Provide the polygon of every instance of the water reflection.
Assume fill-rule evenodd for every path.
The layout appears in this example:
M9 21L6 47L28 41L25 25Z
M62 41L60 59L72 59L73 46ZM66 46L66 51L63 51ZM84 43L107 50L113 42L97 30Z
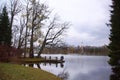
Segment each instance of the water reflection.
M46 62L43 62L39 63L27 63L21 64L24 66L29 67L27 66L37 68L41 69L41 65L44 66L53 66L53 64L56 68L60 66L62 69L64 67L64 63L50 63Z
M41 69L40 64L36 64L37 66L37 68Z
M110 80L110 78L109 76L111 75L111 67L108 63L109 58L106 56L88 56L74 55L62 55L63 56L64 56L65 62L66 63L55 63L57 64L53 63L55 64L51 63L42 63L30 65L31 66L33 66L35 68L39 68L45 70L54 74L57 76L58 76L65 80ZM58 55L52 54L50 55L46 54L42 55L45 56L52 56L52 57L56 56L60 57L61 55L61 53L60 55L56 54ZM111 79L112 80L120 80L120 79Z
M45 62L41 64L45 65L43 66L49 66L47 65L54 66L51 64L54 64L57 68L58 66L58 64L61 64L59 65L62 69L64 67L64 63L47 63Z
M69 78L69 73L64 70L58 74L58 77L62 79L63 80L68 80Z
M109 80L109 76L106 75L110 74L108 72L110 71L105 68L101 68L101 69L94 70L88 73L79 72L73 79L74 80Z
M57 68L54 66L53 65L45 67L42 65L41 64L42 69L52 73L56 75L59 75L65 68L65 70L69 75L68 80L110 80L109 76L111 75L111 68L109 64L108 63L109 57L105 56L89 56L73 55L64 55L65 61L64 66L63 68L57 67ZM57 55L53 54L53 55L50 56L61 56L61 54ZM43 54L46 55L48 54Z

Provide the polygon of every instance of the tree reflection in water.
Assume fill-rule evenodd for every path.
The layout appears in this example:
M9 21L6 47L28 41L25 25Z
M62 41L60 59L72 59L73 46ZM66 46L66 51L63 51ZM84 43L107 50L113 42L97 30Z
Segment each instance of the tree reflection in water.
M62 71L64 72L59 73L58 76L60 78L63 80L68 80L69 76L69 73L64 70Z
M43 64L45 66L49 65L52 66L51 64L54 64L57 68L58 66L58 64L61 64L59 65L62 69L64 67L64 63L51 63L43 62L45 63L29 63L31 64L27 63L25 65L25 63L21 65L26 66L33 67L33 69L35 64L37 68L41 69L41 66L39 65Z

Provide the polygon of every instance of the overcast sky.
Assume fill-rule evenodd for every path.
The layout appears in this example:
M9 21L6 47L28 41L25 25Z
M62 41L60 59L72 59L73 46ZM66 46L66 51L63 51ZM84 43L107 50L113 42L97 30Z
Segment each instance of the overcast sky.
M72 26L71 25L67 32L67 36L65 38L65 42L66 42L71 45L85 45L96 46L100 46L104 45L109 44L109 39L108 39L110 31L109 32L109 27L106 26L106 23L108 23L110 18L110 9L109 5L111 5L111 0L42 0L40 1L44 1L49 5L50 9L53 9L53 13L56 14L56 13L60 16L63 21L67 21L71 22Z
M109 43L109 38L108 40L109 34L109 27L106 26L106 23L108 23L110 18L110 11L109 13L110 8L109 5L111 5L111 0L46 0L46 2L49 6L52 10L53 8L53 13L57 13L61 18L62 20L66 21L70 21L72 25L69 29L67 33L67 38L66 36L65 40L68 44L75 45L84 45L97 46L101 46Z

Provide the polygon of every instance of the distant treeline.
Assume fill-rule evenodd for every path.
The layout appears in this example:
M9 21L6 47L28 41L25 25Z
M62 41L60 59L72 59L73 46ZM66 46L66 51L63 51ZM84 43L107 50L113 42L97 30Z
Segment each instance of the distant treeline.
M52 47L46 47L43 52L43 53L50 54L60 54L58 53L63 54L69 54L67 53L71 54L75 54L75 53L83 55L108 55L108 50L107 46L95 47L97 46L76 46L78 47L72 46L56 46Z

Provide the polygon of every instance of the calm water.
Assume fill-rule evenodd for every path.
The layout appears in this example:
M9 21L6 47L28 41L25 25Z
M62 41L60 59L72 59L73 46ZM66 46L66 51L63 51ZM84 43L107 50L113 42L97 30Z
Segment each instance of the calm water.
M57 54L59 55L52 54L50 55L44 54L41 56L46 56L59 57L64 56L65 60L64 66L62 68L60 64L57 65L53 64L46 64L46 67L44 63L40 64L41 69L45 70L54 74L57 75L65 73L67 76L68 80L109 80L109 77L111 73L111 68L107 62L110 59L106 56L86 56L76 55L78 54L74 55L67 55ZM37 65L34 65L35 68L37 68Z

